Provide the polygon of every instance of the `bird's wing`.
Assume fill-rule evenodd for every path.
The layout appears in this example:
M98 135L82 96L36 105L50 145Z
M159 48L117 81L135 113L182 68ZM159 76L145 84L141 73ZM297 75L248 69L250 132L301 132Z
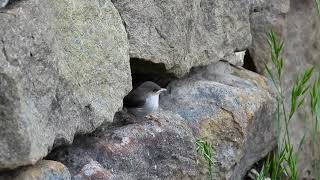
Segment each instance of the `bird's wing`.
M130 94L125 97L123 102L125 107L130 108L136 107L140 107L144 105L146 100L145 101L145 97L141 96L137 96L135 93L131 93L133 94Z

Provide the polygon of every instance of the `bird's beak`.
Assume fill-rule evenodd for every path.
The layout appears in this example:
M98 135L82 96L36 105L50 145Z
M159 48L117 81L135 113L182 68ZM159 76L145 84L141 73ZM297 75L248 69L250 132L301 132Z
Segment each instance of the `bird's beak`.
M162 88L158 91L159 95L161 92L164 92L168 90L164 88Z

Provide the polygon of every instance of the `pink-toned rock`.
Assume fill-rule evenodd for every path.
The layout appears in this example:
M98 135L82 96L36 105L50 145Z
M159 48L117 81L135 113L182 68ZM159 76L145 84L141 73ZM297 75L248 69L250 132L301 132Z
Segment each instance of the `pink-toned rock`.
M85 165L83 167L80 172L80 173L75 176L74 177L75 180L108 180L112 178L112 174L101 166L97 161L93 161L92 159L92 161Z
M200 176L198 170L196 148L194 143L195 139L191 130L182 118L169 112L165 112L160 114L156 114L153 120L146 120L119 127L109 128L105 130L102 126L93 136L83 136L76 138L72 146L65 148L59 148L51 154L52 158L57 159L66 164L73 176L86 179L94 177L116 179L182 179L195 178ZM118 113L115 118L115 121L122 121L127 114Z

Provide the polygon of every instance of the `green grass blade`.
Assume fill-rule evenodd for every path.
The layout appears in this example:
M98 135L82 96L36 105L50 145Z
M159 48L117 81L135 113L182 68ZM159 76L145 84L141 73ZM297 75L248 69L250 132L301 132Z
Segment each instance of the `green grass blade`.
M303 145L305 141L306 135L306 131L305 131L303 136L301 140L300 141L298 148L300 150L301 150Z
M267 64L265 64L265 68L267 71L268 75L271 79L273 82L275 86L276 84L272 71L270 69Z
M212 159L213 158L213 154L212 145L209 143L205 141L198 139L197 139L195 143L196 143L197 148L196 149L197 151L207 163L207 166L209 179L212 179L213 171L213 165L214 163Z
M315 0L318 11L318 12L320 16L320 0Z

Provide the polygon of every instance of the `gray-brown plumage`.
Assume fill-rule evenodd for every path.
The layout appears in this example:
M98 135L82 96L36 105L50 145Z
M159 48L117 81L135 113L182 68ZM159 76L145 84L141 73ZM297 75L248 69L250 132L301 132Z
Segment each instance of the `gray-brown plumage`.
M132 114L138 117L142 117L147 115L157 110L159 106L159 96L161 92L166 91L166 89L162 88L158 85L150 81L146 81L139 86L135 89L130 92L124 99L124 106L127 111Z

